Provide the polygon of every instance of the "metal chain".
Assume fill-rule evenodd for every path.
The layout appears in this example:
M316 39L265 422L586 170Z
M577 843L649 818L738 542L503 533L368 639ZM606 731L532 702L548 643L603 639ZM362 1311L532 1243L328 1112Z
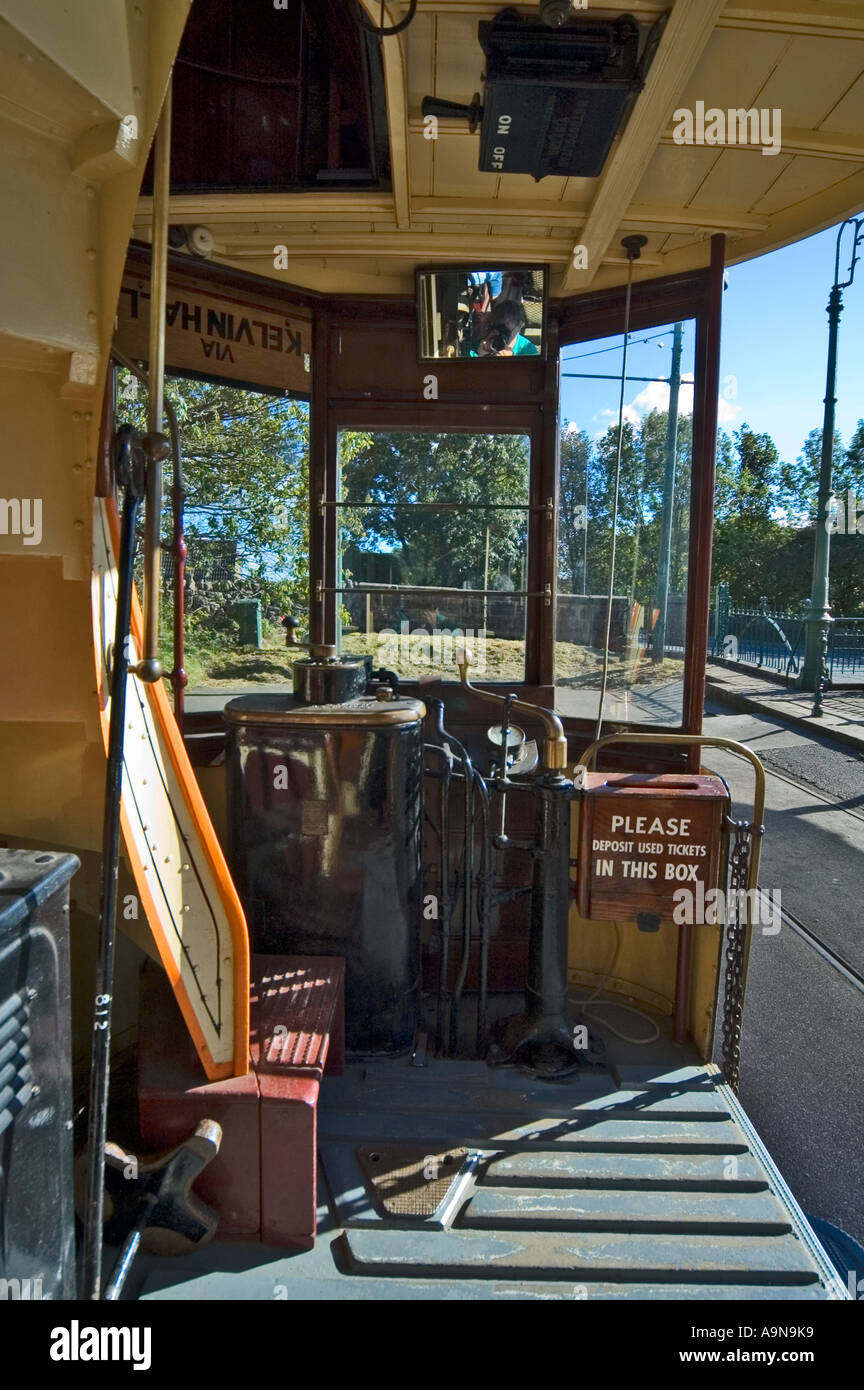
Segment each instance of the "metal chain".
M726 928L726 966L723 1021L723 1047L722 1064L726 1079L733 1092L738 1093L740 1078L740 1055L743 1009L745 950L747 935L748 906L741 912L739 904L748 902L746 895L753 828L748 822L727 822L728 827L734 830L734 839L731 851L727 899Z

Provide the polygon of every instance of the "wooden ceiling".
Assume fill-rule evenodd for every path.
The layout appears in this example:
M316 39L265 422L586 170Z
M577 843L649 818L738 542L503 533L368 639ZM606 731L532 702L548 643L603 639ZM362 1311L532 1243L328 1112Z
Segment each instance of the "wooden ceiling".
M477 172L479 135L470 135L466 121L440 120L437 140L426 139L420 108L426 94L463 102L482 89L482 59L476 27L503 7L480 0L419 0L417 17L401 35L383 41L392 177L389 192L224 193L176 196L172 201L172 222L206 224L215 235L215 261L327 292L391 293L411 290L415 265L431 261L536 261L551 265L553 294L568 294L619 283L626 274L620 237L638 231L649 238L636 274L646 279L708 264L708 239L717 230L727 234L729 262L750 258L835 223L864 209L864 0L632 0L591 0L590 14L630 12L647 24L668 10L668 21L644 88L598 179L545 178ZM707 107L780 110L782 138L781 152L765 156L759 146L675 144L672 113L702 101ZM150 200L141 198L134 235L148 239ZM287 268L274 270L274 247L287 247ZM574 269L573 250L585 246L587 269ZM393 2L386 7L392 24L408 6ZM380 7L376 0L362 0L377 23ZM536 5L521 5L523 15L536 13Z

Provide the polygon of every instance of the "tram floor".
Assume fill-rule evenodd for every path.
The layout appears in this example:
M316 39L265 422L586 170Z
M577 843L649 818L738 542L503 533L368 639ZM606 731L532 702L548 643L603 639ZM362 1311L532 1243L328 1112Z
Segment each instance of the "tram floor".
M687 1300L844 1298L845 1294L768 1155L716 1068L699 1062L692 1047L674 1045L666 1036L640 1049L610 1047L610 1067L556 1083L536 1080L513 1068L490 1068L484 1062L437 1058L418 1068L408 1058L349 1064L342 1076L325 1078L319 1109L319 1238L313 1251L297 1253L260 1246L215 1243L177 1262L140 1256L128 1296L149 1300L292 1300L636 1299ZM425 1181L439 1182L448 1155L454 1177L422 1211L411 1201ZM388 1180L380 1187L370 1175L376 1162Z

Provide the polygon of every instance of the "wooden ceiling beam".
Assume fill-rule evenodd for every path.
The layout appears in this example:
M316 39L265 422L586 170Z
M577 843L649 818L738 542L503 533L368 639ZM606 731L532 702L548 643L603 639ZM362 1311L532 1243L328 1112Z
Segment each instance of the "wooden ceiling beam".
M566 263L569 254L570 238L534 240L523 237L464 236L458 239L447 238L445 251L429 257L429 240L427 234L394 232L347 238L343 235L294 236L284 240L290 263L300 261L378 259L385 261L406 261L412 266L421 261L460 264L475 264L479 255L492 263L547 264L558 266ZM271 259L269 246L253 239L238 237L225 239L217 245L216 258L233 263L248 260L265 261ZM639 263L645 267L662 268L664 262L661 256L647 252ZM612 253L604 259L604 264L612 266L625 263L623 255Z
M394 201L391 193L309 191L293 193L176 194L170 199L169 216L171 222L185 225L200 222L212 227L244 221L266 224L269 229L279 229L280 219L284 218L286 230L301 218L306 221L327 218L367 221L394 215ZM136 220L149 223L152 213L152 198L142 196L137 203Z
M666 128L677 102L713 33L727 0L675 0L665 29L641 93L622 136L609 158L597 183L597 190L587 217L582 227L561 285L555 288L557 293L571 293L588 288L616 232L629 210L642 178ZM587 269L574 269L576 247L586 247L586 256L577 258L577 265L587 261Z
M408 155L407 75L401 34L381 40L390 152L392 200L397 226L410 227L410 188ZM359 0L376 26L381 22L381 5L378 0ZM392 25L402 17L396 6L384 7L385 24Z
M540 200L498 200L486 202L474 199L418 196L412 199L412 218L422 222L437 222L468 219L498 221L536 222L540 226L567 226L571 228L582 225L591 211L587 206ZM770 226L766 219L728 209L710 208L687 208L650 204L631 204L618 225L625 229L639 228L646 231L685 232L700 230L710 233L718 231L743 234L763 232Z
M744 0L728 7L718 21L718 27L780 32L820 37L861 37L864 21L859 0L769 0ZM442 18L468 15L476 17L478 21L492 19L502 8L501 0L418 0L418 12ZM668 5L654 0L633 0L626 5L620 0L590 0L589 12L596 14L604 12L618 14L625 10L643 23L651 23L668 9ZM518 6L522 14L529 15L534 6Z

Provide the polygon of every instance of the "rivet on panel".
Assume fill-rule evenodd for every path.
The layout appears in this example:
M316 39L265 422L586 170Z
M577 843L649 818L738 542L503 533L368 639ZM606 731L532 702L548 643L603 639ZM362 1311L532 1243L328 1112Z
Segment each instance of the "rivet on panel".
M93 323L97 322L97 316L96 312L91 310L87 314L87 318L88 322Z
M79 530L79 531L84 529L84 522L78 518L74 523L74 529Z
M96 259L97 255L97 252L95 248L89 247L91 248L87 248L86 254L88 259L92 261Z

